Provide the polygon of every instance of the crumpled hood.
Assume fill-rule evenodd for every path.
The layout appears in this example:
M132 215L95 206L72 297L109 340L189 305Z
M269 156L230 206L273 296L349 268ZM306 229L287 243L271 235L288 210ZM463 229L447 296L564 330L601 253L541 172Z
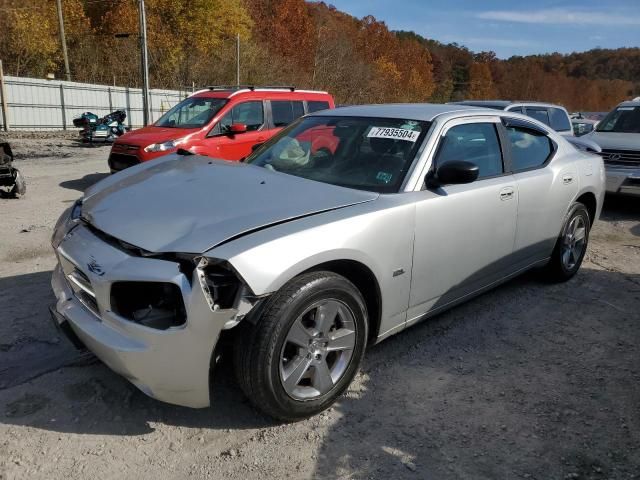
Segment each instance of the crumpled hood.
M150 252L202 253L233 237L277 223L320 212L374 200L378 197L377 193L360 191L316 182L242 163L213 160L209 157L168 155L164 158L125 170L109 177L87 190L83 203L82 216L96 228L118 239Z
M582 137L594 141L604 149L635 150L640 150L640 134L634 133L604 132L600 132L594 131Z

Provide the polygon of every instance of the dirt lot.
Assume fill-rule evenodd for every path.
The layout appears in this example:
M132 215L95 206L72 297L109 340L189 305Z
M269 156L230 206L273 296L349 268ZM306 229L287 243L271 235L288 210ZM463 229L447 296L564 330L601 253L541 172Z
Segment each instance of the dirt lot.
M445 479L453 478L610 479L640 478L640 201L610 199L592 233L588 258L577 277L563 285L547 285L530 273L496 290L385 341L368 351L362 371L346 395L329 412L296 424L276 424L251 408L233 382L229 364L222 363L214 382L214 404L206 410L192 410L163 404L148 398L89 356L79 356L49 323L47 307L54 301L48 281L55 261L48 241L57 216L89 185L106 175L108 147L86 148L68 139L38 137L11 139L29 188L25 199L0 201L0 479L27 478L189 478L294 479L302 478Z

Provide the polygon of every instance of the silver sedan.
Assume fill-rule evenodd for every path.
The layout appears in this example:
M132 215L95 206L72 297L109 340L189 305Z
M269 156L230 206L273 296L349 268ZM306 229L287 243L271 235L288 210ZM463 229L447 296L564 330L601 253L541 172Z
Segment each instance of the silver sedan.
M585 254L590 230L602 207L605 177L602 158L579 150L542 123L517 113L451 105L406 104L348 107L305 116L263 145L242 163L225 162L181 152L125 170L96 184L59 219L52 241L59 261L51 281L57 298L52 317L76 344L88 347L105 363L152 397L175 404L201 408L210 405L209 376L221 354L220 344L230 344L238 383L257 408L281 420L297 420L325 410L344 392L359 368L366 347L535 267L543 267L551 280L566 281L577 272Z

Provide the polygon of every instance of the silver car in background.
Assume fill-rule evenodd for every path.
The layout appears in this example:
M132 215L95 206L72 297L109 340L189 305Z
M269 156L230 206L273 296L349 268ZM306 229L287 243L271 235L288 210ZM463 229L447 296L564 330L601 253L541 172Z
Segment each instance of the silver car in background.
M601 157L577 150L560 135L539 122L517 113L453 105L404 104L348 107L304 116L254 152L244 163L223 162L182 152L127 169L96 184L58 220L52 241L59 261L51 280L57 301L51 315L76 343L88 346L100 359L152 397L175 404L201 408L210 405L209 378L224 340L230 342L238 382L255 407L283 421L304 418L326 409L345 391L359 368L366 347L491 288L531 268L542 266L551 280L566 281L578 271L586 250L590 228L601 212L604 189L604 169Z
M603 119L598 124L594 131L582 137L598 144L602 150L601 154L604 160L607 178L606 185L606 193L619 194L640 197L640 100L637 99L633 101L622 102Z

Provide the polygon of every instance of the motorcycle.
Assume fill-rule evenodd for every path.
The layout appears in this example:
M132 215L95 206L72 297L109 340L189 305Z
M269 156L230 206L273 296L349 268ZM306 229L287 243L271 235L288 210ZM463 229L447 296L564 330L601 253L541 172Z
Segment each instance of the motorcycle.
M14 168L12 164L14 157L9 143L4 142L0 144L0 196L5 197L20 197L26 194L26 183L23 176L18 169Z
M82 128L79 133L83 142L92 143L96 142L109 143L113 142L116 138L124 134L128 129L124 124L126 117L126 112L123 110L116 110L101 118L91 112L85 112L78 117L74 118L73 123L75 127Z

